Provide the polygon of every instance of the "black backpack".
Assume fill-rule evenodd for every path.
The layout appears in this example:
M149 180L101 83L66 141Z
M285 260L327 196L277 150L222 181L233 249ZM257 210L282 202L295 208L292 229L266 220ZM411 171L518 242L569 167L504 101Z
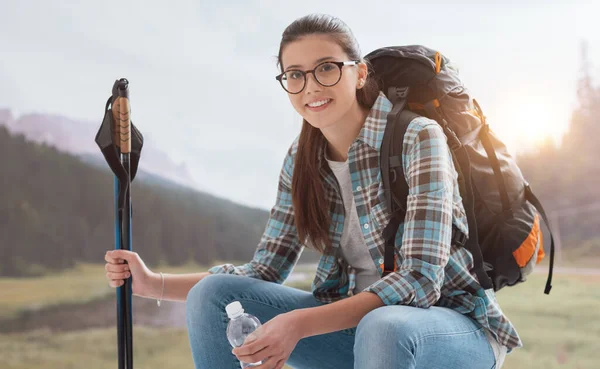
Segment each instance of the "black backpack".
M459 186L468 221L469 235L464 235L454 226L453 242L470 250L474 260L474 272L483 288L497 291L506 286L511 286L525 281L534 268L544 257L540 215L550 229L545 211L504 144L491 130L479 105L469 94L449 60L437 51L418 45L379 48L364 57L371 65L371 78L376 78L380 88L394 105L388 116L380 155L382 179L385 191L386 204L393 216L383 232L385 241L384 276L396 270L394 255L394 242L397 229L404 219L408 190L402 166L402 144L408 125L415 117L424 116L434 120L443 128L458 175ZM550 265L545 290L546 295L550 293L554 258L554 241L551 233Z

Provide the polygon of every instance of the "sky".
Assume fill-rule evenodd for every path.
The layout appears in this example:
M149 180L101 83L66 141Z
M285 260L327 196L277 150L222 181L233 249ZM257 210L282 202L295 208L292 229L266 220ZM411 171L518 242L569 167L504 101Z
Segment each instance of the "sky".
M576 106L576 84L581 63L580 44L587 40L593 76L600 77L600 1L507 0L501 1L296 1L131 1L115 3L84 1L3 0L0 4L0 108L10 108L15 115L31 113L61 114L88 124L100 126L105 102L116 79L124 77L130 81L132 119L145 138L165 151L174 162L186 164L199 189L248 206L269 209L275 201L279 173L286 151L300 130L301 120L274 77L277 73L276 57L282 32L294 19L313 12L333 14L346 22L354 32L364 54L383 46L421 44L440 51L459 66L461 79L481 105L493 130L502 138L513 153L530 150L547 136L558 142L567 128L571 112Z

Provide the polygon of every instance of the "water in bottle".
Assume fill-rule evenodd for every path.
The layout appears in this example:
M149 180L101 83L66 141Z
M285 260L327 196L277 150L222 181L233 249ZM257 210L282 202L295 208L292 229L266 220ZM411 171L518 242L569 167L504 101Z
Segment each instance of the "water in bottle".
M238 301L234 301L226 306L226 311L230 320L227 327L227 332L226 332L229 343L234 347L238 347L243 344L247 336L261 326L260 320L254 316L245 312L240 302ZM261 361L253 363L247 363L241 362L241 368L247 368L259 365L263 362Z

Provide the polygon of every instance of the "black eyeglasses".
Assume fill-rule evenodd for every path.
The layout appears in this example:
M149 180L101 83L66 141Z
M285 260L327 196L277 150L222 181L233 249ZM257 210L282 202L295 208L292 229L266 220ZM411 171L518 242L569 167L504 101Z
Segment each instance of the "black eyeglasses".
M311 72L314 76L316 81L323 86L328 87L334 86L341 80L342 72L342 67L348 65L356 65L360 62L356 60L339 62L329 61L321 63L311 70L301 71L303 70L294 69L286 71L275 77L281 84L285 91L291 94L297 94L303 91L307 82L307 75Z

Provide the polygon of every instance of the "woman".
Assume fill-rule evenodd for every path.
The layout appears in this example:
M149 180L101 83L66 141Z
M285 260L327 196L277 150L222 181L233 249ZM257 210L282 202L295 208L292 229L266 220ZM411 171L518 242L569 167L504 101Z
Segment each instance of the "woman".
M398 270L382 278L384 241L381 232L390 215L383 200L378 157L390 103L370 75L351 30L341 20L325 15L309 15L293 22L283 33L278 60L281 73L277 77L295 109L304 119L300 135L291 145L281 169L276 203L252 261L239 267L228 264L213 267L206 273L160 276L147 269L137 254L125 251L107 252L107 275L113 288L119 286L128 275L119 259L126 259L131 270L134 294L186 302L189 337L196 368L239 368L239 362L264 362L255 368L280 369L286 363L295 368L354 368L358 369L403 368L500 368L507 352L522 345L517 332L502 312L492 290L484 291L470 272L474 262L468 250L451 244L452 225L468 235L466 218L458 188L457 177L443 131L434 121L419 116L410 123L403 145L404 173L410 189L405 221L398 231L396 256ZM246 310L265 323L240 346L232 351L224 333L228 321L224 306L235 300L240 301ZM292 270L304 246L312 247L322 253L311 293L281 285Z

